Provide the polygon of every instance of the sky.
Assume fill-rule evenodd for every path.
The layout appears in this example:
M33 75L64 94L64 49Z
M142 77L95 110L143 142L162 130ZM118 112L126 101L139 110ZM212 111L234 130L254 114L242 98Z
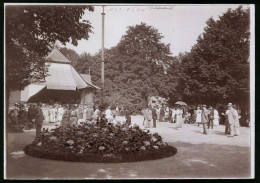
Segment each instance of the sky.
M166 44L170 43L171 54L176 57L179 53L188 52L195 43L199 35L203 33L203 29L205 28L207 20L212 17L216 20L220 16L227 11L228 7L233 9L238 7L238 5L180 5L154 6L131 6L109 6L105 6L105 27L104 25L105 33L105 48L108 49L118 44L121 38L126 32L128 26L132 26L143 22L156 28L164 37L161 41ZM76 47L69 43L65 47L75 50L79 55L85 52L93 55L101 49L102 35L102 6L94 6L94 12L85 11L84 15L82 18L91 22L93 32L88 40L80 40L77 47Z

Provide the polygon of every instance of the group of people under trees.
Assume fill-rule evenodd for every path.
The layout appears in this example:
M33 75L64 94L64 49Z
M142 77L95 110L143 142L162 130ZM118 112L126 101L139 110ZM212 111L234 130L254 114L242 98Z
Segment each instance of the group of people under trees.
M208 130L214 126L219 124L220 115L217 109L210 106L202 105L197 106L197 109L193 110L188 107L189 106L175 105L173 108L163 105L159 108L154 108L148 105L148 108L141 111L144 118L143 124L145 128L156 127L156 122L165 122L176 123L177 129L181 129L186 121L188 123L202 124L203 126L203 134L208 134ZM56 104L49 106L47 120L51 123L60 122L62 128L66 128L86 122L91 122L98 123L103 115L105 122L112 123L116 121L116 117L123 114L125 117L125 122L129 125L131 125L131 116L128 109L121 110L117 107L113 109L109 106L101 113L98 107L94 107L82 104L62 105L56 103ZM36 128L36 134L39 135L43 123L44 117L42 110L42 103L30 104L28 110L26 104L15 104L9 113L9 123L19 125L23 125L25 129ZM241 117L241 111L239 106L228 103L226 111L220 114L225 117L225 133L232 137L240 134L239 129L240 125L239 120Z
M42 103L34 104L29 104L29 108L27 104L20 104L16 103L9 111L9 116L8 114L9 119L8 121L10 125L20 125L24 130L28 130L32 128L36 128L36 133L38 137L44 119L50 123L55 123L59 122L62 128L72 127L74 125L78 125L85 122L89 122L98 123L101 119L103 114L103 121L110 123L116 122L116 116L123 115L125 116L126 122L129 125L131 125L131 118L129 110L126 108L122 108L117 107L112 110L109 105L102 115L98 107L93 107L89 105L81 104L70 104L72 105L67 104L63 105L56 103L48 107L47 115L43 115L42 107Z
M188 107L189 106L176 105L172 108L166 107L163 105L159 108L152 108L150 104L147 109L142 109L142 114L144 118L143 124L146 129L151 127L156 128L156 122L165 122L176 123L177 130L182 129L183 123L194 123L199 125L202 124L203 126L203 134L208 134L208 129L213 129L213 126L219 125L219 121L220 117L219 113L217 109L210 106L202 105L197 106L197 109L193 110ZM225 117L225 133L229 135L229 137L238 136L240 133L239 129L240 125L239 119L241 118L241 111L238 105L232 105L232 103L229 103L225 112L220 114Z
M27 105L21 104L16 103L13 108L10 109L8 115L8 126L17 126L26 130L28 130L32 128L35 128L36 130L36 136L38 136L40 134L43 123L44 117L42 110L42 105L41 103L35 104L31 104L27 110Z

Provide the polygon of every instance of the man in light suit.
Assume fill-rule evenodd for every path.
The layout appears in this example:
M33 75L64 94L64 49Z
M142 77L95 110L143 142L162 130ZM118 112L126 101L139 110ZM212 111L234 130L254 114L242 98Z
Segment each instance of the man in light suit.
M44 118L43 113L41 108L42 104L40 101L36 107L36 117L35 121L36 127L36 138L38 138L40 136L41 130L43 123Z
M203 134L208 134L207 127L207 125L209 121L208 116L209 112L206 108L206 105L203 105L202 111L201 116L202 114L201 118L201 122L203 125Z
M228 118L228 123L230 127L230 135L227 136L229 137L233 137L234 135L234 131L236 120L238 117L238 115L234 108L232 107L232 103L229 103L228 106L228 111L227 109L226 114Z

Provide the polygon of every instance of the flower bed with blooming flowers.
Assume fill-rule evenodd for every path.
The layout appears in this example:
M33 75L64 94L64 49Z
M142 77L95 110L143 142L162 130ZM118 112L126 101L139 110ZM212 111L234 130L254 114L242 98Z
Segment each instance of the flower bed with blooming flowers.
M32 156L49 159L71 161L96 162L129 162L149 160L158 159L171 156L177 153L176 148L170 146L166 143L162 141L162 137L156 133L152 134L148 131L141 130L138 125L128 126L125 124L104 124L100 125L85 123L84 124L64 129L58 127L49 131L48 129L44 129L40 137L24 148L25 153Z

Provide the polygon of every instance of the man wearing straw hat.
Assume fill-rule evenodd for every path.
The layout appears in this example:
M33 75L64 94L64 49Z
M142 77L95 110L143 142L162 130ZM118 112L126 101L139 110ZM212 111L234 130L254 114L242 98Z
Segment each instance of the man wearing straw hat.
M236 119L238 118L238 116L235 110L232 106L232 103L229 103L228 105L228 109L226 113L226 114L228 118L228 123L230 127L230 135L227 136L229 137L233 137L234 135L234 131Z

